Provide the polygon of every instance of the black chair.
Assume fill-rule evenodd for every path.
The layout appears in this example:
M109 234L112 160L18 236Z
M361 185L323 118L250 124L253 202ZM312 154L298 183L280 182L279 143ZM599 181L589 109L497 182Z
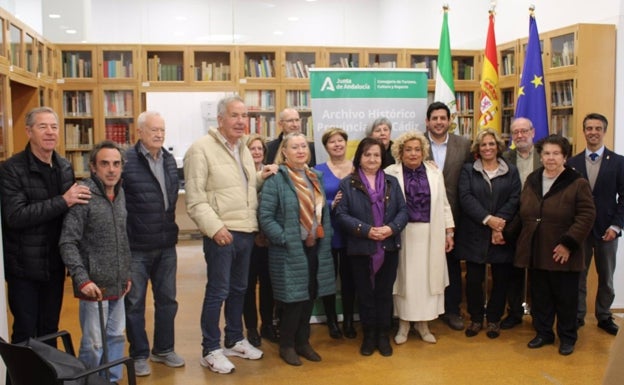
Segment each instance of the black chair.
M0 337L0 354L7 368L11 385L107 385L115 384L96 374L101 371L121 364L125 365L129 385L136 385L134 362L131 358L127 357L106 363L96 368L89 369L76 357L70 334L66 330L31 340L25 343L11 344ZM47 341L56 341L60 337L63 343L64 351L55 348L45 343Z

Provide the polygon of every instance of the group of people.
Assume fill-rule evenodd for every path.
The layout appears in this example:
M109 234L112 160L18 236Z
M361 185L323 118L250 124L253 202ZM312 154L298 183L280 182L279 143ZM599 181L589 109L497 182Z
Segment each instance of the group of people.
M79 319L82 332L78 358L91 368L124 356L126 337L137 375L144 376L152 372L147 359L173 367L183 367L186 361L174 351L174 321L178 307L176 299L176 280L178 227L175 222L175 210L179 186L176 161L164 147L165 122L158 112L142 112L137 119L137 131L139 139L135 145L125 150L113 141L105 140L95 145L89 155L90 177L77 182L70 163L56 152L60 131L57 113L49 107L38 107L28 112L26 119L26 133L29 139L25 150L14 155L0 166L0 185L5 272L9 307L13 317L11 343L18 343L57 332L63 297L66 269L71 275L75 297L79 300ZM150 280L155 304L155 324L151 349L146 331L145 318L145 298ZM122 366L117 366L102 374L117 382L122 376Z
M553 134L533 144L535 129L527 118L514 119L510 129L515 148L507 150L498 133L489 129L479 132L473 142L450 132L451 116L447 105L435 101L427 108L425 133L409 131L391 140L392 122L384 117L373 121L351 160L347 159L348 133L337 127L326 129L321 140L329 159L316 165L314 146L302 133L298 111L288 108L280 113L281 136L268 143L258 135L247 136L248 110L239 95L220 99L217 108L218 125L190 146L184 157L186 209L202 234L207 278L201 314L201 365L217 373L230 373L236 368L228 357L262 359L261 338L279 343L279 355L288 365L301 366L300 356L310 361L322 361L310 343L310 322L315 298L322 298L331 338L357 338L353 315L358 308L362 332L361 355L392 355L391 332L396 319L395 345L406 343L412 326L424 342L437 343L427 324L440 316L450 327L472 338L484 329L490 339L522 322L528 270L535 336L527 345L535 349L555 342L554 321L562 355L572 354L578 330L585 323L587 274L593 255L598 273L596 312L599 327L614 336L619 331L609 310L614 298L613 278L617 240L624 225L624 158L604 147L607 119L596 112L586 116L582 125L588 148L572 158L570 142ZM176 162L164 146L165 122L157 112L143 112L137 119L138 142L126 151L110 140L96 144L89 158L91 177L77 183L69 163L55 152L59 136L58 116L52 109L41 107L30 111L26 118L27 148L1 164L0 173L4 250L9 307L14 317L12 343L57 331L62 302L65 267L71 275L80 310L82 334L79 358L91 366L123 356L126 331L137 375L150 375L149 360L172 367L183 367L186 361L174 351L174 321L178 306L176 301L177 229L174 218L179 185ZM152 348L145 330L145 297L150 280L155 303L155 321ZM465 260L465 292L470 322L466 328L460 310L462 295L462 264ZM336 276L340 276L344 325L339 329L336 308ZM103 349L99 318L103 311L108 349ZM111 371L111 380L122 378L120 367ZM219 321L224 307L225 325L223 339ZM492 288L488 292L487 273L492 275Z

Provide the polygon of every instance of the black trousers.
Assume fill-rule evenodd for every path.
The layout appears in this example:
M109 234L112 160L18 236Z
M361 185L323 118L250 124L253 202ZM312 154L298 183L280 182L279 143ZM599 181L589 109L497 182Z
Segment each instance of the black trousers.
M509 277L512 267L511 263L503 263L491 264L491 272L493 284L491 292L486 305L485 300L487 290L486 277L486 264L475 263L466 261L466 286L467 308L473 322L483 323L484 317L484 312L488 322L499 322L505 309L505 302Z
M296 302L279 302L279 306L281 311L280 326L280 338L279 343L282 348L298 347L309 344L310 330L310 318L313 310L314 300L317 296L318 290L317 274L318 270L318 244L311 247L304 246L304 250L308 263L308 291L309 297L307 300Z
M355 288L351 258L351 257L347 255L345 247L340 249L332 249L333 258L339 262L339 272L341 283L341 294L343 309L343 314L346 316L353 316L355 301Z
M254 245L250 259L249 273L249 277L247 289L244 300L243 316L246 329L257 329L258 325L258 307L262 325L271 326L273 322L273 318L274 304L272 288L269 272L268 251L268 247L261 247ZM257 307L256 294L256 287L259 282L259 305Z
M576 317L578 302L578 289L580 272L552 271L530 269L533 325L538 335L547 340L554 340L553 326L556 315L557 321L557 333L562 343L575 344L577 338Z
M460 315L460 307L462 296L461 262L454 256L454 252L446 254L449 279L449 284L445 289L445 314L451 314Z
M525 269L523 268L513 267L510 275L507 293L507 299L508 307L507 312L508 316L518 320L522 320L524 313L524 309L522 305L525 287Z
M42 282L6 275L8 304L14 319L11 342L16 343L28 340L29 337L36 337L57 332L63 298L64 286L64 273L55 274L49 281Z
M376 328L387 332L391 326L393 300L392 291L397 272L398 264L398 252L386 252L383 263L381 267L374 277L374 286L371 279L371 263L370 256L364 255L350 256L352 264L354 281L359 303L359 311L361 323L364 328Z

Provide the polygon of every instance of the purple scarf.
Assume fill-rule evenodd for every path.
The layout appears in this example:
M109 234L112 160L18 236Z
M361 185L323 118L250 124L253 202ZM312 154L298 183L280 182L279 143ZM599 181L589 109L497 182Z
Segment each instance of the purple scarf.
M367 191L372 204L373 222L373 227L379 227L383 226L383 222L385 211L385 206L384 202L385 194L385 173L380 169L377 173L375 179L375 190L373 191L365 175L361 169L357 171ZM384 252L381 241L376 241L376 251L370 256L371 264L371 278L372 286L375 287L375 274L378 272L384 261Z

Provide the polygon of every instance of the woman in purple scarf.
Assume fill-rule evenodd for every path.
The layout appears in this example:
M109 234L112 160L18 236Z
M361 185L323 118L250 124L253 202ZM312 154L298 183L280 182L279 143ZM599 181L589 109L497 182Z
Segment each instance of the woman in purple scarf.
M392 348L389 341L392 312L392 291L397 272L398 260L398 252L401 246L400 235L408 220L408 213L406 204L397 179L384 173L381 168L385 154L382 143L375 139L365 138L359 144L353 161L354 172L342 180L340 187L343 197L336 207L336 219L346 234L347 254L351 256L354 282L359 301L360 319L363 327L364 337L360 351L362 355L369 356L377 348L383 356L392 356Z

